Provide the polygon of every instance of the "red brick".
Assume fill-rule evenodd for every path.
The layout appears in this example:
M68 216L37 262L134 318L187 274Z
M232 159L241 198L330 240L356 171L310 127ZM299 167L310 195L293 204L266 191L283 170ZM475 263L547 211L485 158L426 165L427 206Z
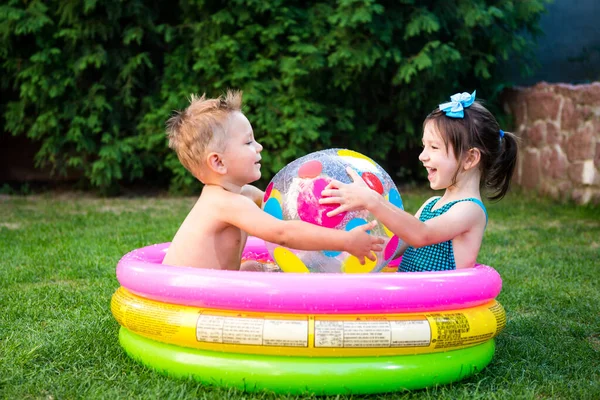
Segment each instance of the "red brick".
M581 85L579 88L580 92L579 95L579 99L582 104L593 105L600 105L600 82L595 82L588 85Z
M589 120L594 117L593 109L591 106L587 105L582 105L577 107L577 112L579 120L580 123Z
M562 146L564 140L563 135L560 131L557 124L556 124L552 122L547 122L546 129L546 143L550 145L552 145L557 144Z
M573 163L569 165L568 170L569 179L574 183L577 184L583 184L583 179L584 163L582 162L576 162L578 163Z
M576 203L581 205L589 203L592 197L592 192L590 188L575 188L572 193L572 197L573 199Z
M532 125L534 126L529 127L526 134L527 142L530 146L536 147L538 148L543 146L545 142L546 136L546 122L538 121Z
M579 103L578 96L578 86L570 84L558 83L560 84L555 84L554 88L554 92L558 95L560 95L566 98L568 98L573 99L575 103Z
M549 92L531 92L527 98L527 112L529 121L532 122L540 119L545 120L549 119L553 120L557 119L560 102L560 98Z
M548 169L543 170L548 173L550 177L557 179L563 179L567 178L568 161L566 156L562 150L559 146L554 146L550 153L549 165Z
M580 123L579 114L576 110L573 101L568 98L564 98L561 116L561 128L564 130L572 130L578 127L579 123Z
M547 172L548 172L551 164L551 160L552 150L550 147L546 146L540 150L540 162L541 170Z
M573 186L571 182L569 181L561 181L557 186L558 191L560 194L561 199L565 200L566 199L570 198Z
M556 94L567 97L573 100L574 103L580 105L600 105L600 82L595 82L591 84L576 85L564 84L556 84L553 90L554 90Z
M517 157L517 161L516 166L514 170L512 178L511 178L513 183L520 186L521 184L522 171L523 159L524 158L522 154L523 154L524 150L521 150Z
M540 179L541 172L540 165L540 156L539 151L535 149L527 148L525 151L524 158L522 164L521 178L521 182L522 186L526 188L533 189L537 187L539 183Z
M594 146L594 128L591 123L587 123L569 138L567 142L567 154L569 161L581 161L594 158L595 149Z
M594 130L597 141L600 141L600 117L596 117L598 118L594 118L591 123L593 126L593 130Z

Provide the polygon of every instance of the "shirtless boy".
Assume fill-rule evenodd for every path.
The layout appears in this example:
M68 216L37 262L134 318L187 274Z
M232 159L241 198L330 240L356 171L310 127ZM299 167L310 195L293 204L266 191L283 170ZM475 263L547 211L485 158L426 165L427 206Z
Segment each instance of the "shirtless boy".
M177 232L162 264L228 270L261 270L257 262L247 262L240 269L242 252L249 234L270 242L298 250L323 250L346 251L354 255L363 263L365 257L374 261L375 255L371 252L380 250L384 239L369 235L366 231L375 227L376 221L358 227L348 232L321 227L301 221L282 221L262 211L258 205L262 202L263 192L250 184L261 177L260 164L262 147L254 138L252 126L241 110L242 93L229 91L226 95L213 99L192 96L188 108L169 119L167 126L169 145L177 153L180 163L205 185L199 198Z

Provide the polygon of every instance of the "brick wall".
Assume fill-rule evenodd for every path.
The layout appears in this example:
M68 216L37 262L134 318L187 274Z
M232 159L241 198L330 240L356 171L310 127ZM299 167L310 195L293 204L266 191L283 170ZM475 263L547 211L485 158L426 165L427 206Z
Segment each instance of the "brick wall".
M514 131L521 139L520 154L515 179L515 183L527 189L534 190L560 200L571 199L580 204L600 204L600 82L582 85L552 84L543 82L531 87L507 89L503 95L503 103L505 110L513 116L515 125Z

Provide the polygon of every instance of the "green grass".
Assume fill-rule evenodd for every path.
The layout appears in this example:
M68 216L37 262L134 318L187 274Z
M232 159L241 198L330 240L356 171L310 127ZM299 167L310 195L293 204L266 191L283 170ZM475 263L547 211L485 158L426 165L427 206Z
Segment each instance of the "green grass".
M130 250L153 243L169 241L195 200L191 198L159 198L99 199L73 194L66 196L0 197L0 399L140 398L260 399L293 398L265 393L251 394L167 378L147 369L128 358L118 344L118 326L109 310L110 297L119 285L115 276L115 266L120 257ZM458 398L505 399L599 399L600 392L600 208L563 205L518 192L497 203L488 206L490 220L479 259L483 263L494 266L503 277L503 290L498 299L507 310L507 328L497 337L497 350L493 361L484 371L469 379L450 385L417 391L367 397L371 399L411 398L452 399ZM431 192L412 191L403 196L408 211L414 212ZM339 399L364 398L360 396L332 396Z

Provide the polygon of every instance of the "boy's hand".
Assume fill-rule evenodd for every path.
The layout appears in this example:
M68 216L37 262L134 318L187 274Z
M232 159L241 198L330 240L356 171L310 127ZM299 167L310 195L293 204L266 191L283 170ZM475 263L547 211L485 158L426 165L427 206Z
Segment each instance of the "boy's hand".
M362 266L365 262L365 257L372 261L376 260L375 254L373 254L373 251L381 251L384 241L382 238L370 235L366 231L373 229L377 225L377 221L372 221L368 223L352 229L349 233L351 234L348 243L346 251L357 257Z
M320 204L341 204L337 208L327 213L327 217L331 217L337 215L343 212L368 209L376 192L369 188L362 178L350 166L345 169L354 182L350 184L345 184L336 180L332 180L321 193L322 197L319 201Z

